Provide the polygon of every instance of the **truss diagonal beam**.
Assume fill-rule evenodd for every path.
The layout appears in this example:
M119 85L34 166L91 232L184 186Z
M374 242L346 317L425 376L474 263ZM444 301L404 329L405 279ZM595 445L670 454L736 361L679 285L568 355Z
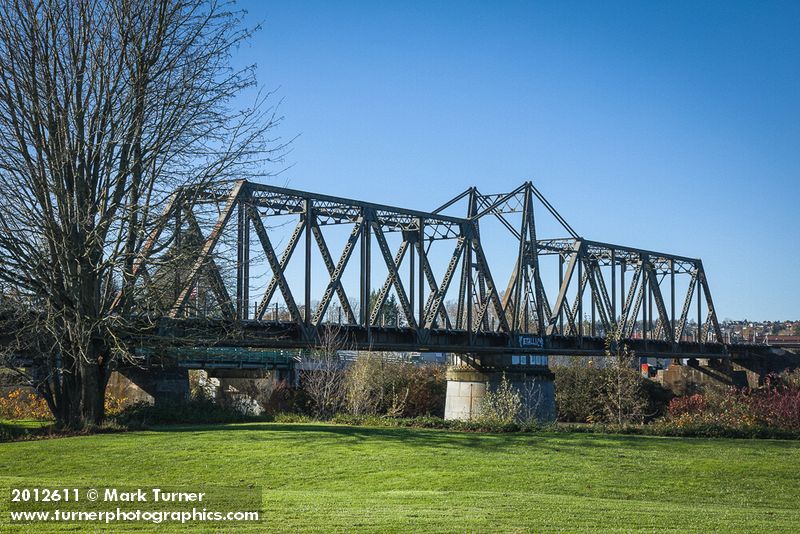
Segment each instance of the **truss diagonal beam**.
M477 240L474 247L478 268L486 282L489 295L486 304L487 309L490 302L494 303L495 313L498 318L499 328L504 332L510 332L510 330L505 314L502 302L497 291L497 287L491 274L481 242Z
M439 310L443 308L443 304L444 298L449 287L465 245L465 239L463 236L458 238L457 244L439 288L433 290L429 296L428 302L425 307L426 311L424 324L426 328L432 328ZM427 266L427 257L425 261Z
M333 277L336 271L336 266L334 264L328 247L316 218L312 219L312 232L317 243L321 256L330 276ZM342 307L346 314L349 322L355 323L355 316L346 293L339 277L336 283L336 292ZM315 324L323 317L321 316L313 320ZM346 246L350 245L350 240L349 238ZM348 251L352 252L352 245Z
M173 212L176 208L180 195L180 191L174 193L169 197L161 215L152 229L133 262L130 274L126 278L123 273L123 283L120 289L117 293L111 307L114 310L118 308L123 301L125 294L126 288L133 288L139 273L145 268L145 263L149 258L155 244L158 240Z
M631 317L631 307L636 294L636 290L641 276L641 265L637 265L634 270L634 271L622 310L619 331L623 336L627 331L629 317ZM632 317L635 324L638 306Z
M283 296L293 321L299 324L304 322L285 276L284 269L279 262L266 230L259 216L254 210L250 210L249 214L253 223L254 229L260 241L268 262L273 272L273 278L277 280L277 284ZM266 301L264 307L268 306L269 301Z
M241 191L246 184L245 180L237 181L229 195L226 203L219 215L216 223L206 240L199 254L191 268L183 289L180 293L169 314L170 317L176 317L181 309L185 306L198 275L203 267L208 261L218 241L224 227L229 220L237 203Z
M669 324L669 316L665 305L660 287L659 281L649 257L645 257L643 263L648 282L648 286L653 297L657 308L661 324ZM674 333L669 329L665 329L668 341L674 341ZM656 335L659 334L658 329L656 329Z
M438 292L438 285L427 257L427 253L424 248L424 244L419 240L417 245L419 260L426 280L429 286L430 292L428 299L423 309L421 310L423 319L427 317L430 307ZM447 328L451 328L451 321L444 307L441 303L438 310L441 319L447 326ZM426 321L422 320L421 326L425 325Z
M607 302L608 298L605 294L605 300L601 294L600 286L598 282L598 278L602 278L602 274L598 273L598 269L596 262L592 262L584 261L584 267L588 275L588 279L594 301L597 305L596 308L599 313L602 324L605 332L610 332L612 328L608 317L610 313L610 306Z
M579 335L583 328L582 323L584 318L580 316L579 310L582 306L583 297L588 277L588 271L583 272L579 281L576 295L572 307L567 309L567 314L568 322L572 330L572 334Z
M389 295L389 291L394 286L395 274L387 265L388 273L383 285L377 294L376 300L372 305L372 309L370 313L370 324L377 324L377 320L386 301ZM394 257L393 263L396 267L395 272L400 266L405 256L408 246L408 242L404 240Z
M296 226L283 253L279 264L280 272L284 272L298 244L305 227L305 221L301 220ZM273 269L273 274L271 279L258 306L255 318L258 320L262 320L271 301L275 291L278 287L279 278Z
M503 315L506 316L511 313L516 313L516 309L512 312L511 309L514 305L514 295L516 291L516 286L518 282L518 275L520 271L520 264L521 258L518 257L511 275L503 297L502 305L504 311Z
M544 328L541 333L546 333L548 326L548 322L552 314L552 310L548 299L546 291L542 291L541 297L542 301L542 307L544 318ZM540 275L538 270L533 274L536 278L538 283L543 287Z
M361 227L364 220L359 220L354 226L352 231L345 245L339 260L334 267L332 261L324 260L329 272L330 280L322 299L319 304L315 312L312 323L316 324L320 324L330 304L335 291L338 295L343 309L344 309L350 324L356 324L357 320L348 300L341 283L341 278L350 258L361 233ZM324 247L323 258L330 257L327 246L320 235L318 241L321 252ZM316 230L315 235L319 232L319 228L315 226Z
M227 290L219 269L213 257L209 256L206 268L211 288L221 308L223 315L227 318L233 318L236 312L230 295ZM191 234L194 238L194 242L199 245L205 241L200 226L190 209L185 210L186 218Z
M616 318L613 312L613 307L605 281L603 274L600 270L599 266L595 265L595 270L597 286L600 292L602 302L605 307L609 323L607 332L611 332L616 324Z
M723 337L709 287L702 264L699 267L699 282L702 288L705 298L708 311L708 318L710 321L709 327L713 327L717 342L723 342Z
M695 287L697 283L698 271L695 271L691 277L683 305L680 319L676 328L675 339L680 341L683 336L687 322Z
M639 286L633 306L632 313L625 319L630 319L627 324L629 329L625 333L624 337L629 338L632 334L643 302L645 297L645 287L648 283L644 277L639 277L641 278Z
M567 298L567 292L569 287L578 261L583 247L581 241L576 241L573 246L565 275L561 284L554 308L551 312L547 329L547 334L553 334L558 320L562 315L566 306Z
M382 229L378 226L374 224L374 233L389 273L384 287L390 285L394 285L399 300L409 326L416 329L416 322L413 311L410 305L408 297L399 274L398 269L402 261L408 246L408 242L404 240L394 260L392 257ZM386 298L388 291L382 291L383 295L380 304L376 304L372 312L371 319L371 323L374 324Z

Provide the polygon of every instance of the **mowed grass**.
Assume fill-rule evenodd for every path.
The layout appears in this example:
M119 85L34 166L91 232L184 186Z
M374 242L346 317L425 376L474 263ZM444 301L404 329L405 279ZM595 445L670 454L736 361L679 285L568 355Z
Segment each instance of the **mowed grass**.
M477 434L411 429L366 428L317 424L279 424L261 423L196 427L170 427L163 430L0 444L0 487L4 522L8 517L8 489L12 486L166 486L197 490L209 485L236 486L252 484L263 488L263 523L218 526L237 531L429 531L486 532L545 531L800 532L800 443L788 441L711 440L577 434ZM103 525L51 525L62 530L107 530ZM159 530L182 531L181 525L160 525ZM39 532L48 531L41 523L26 530ZM116 530L132 529L134 525L116 525ZM5 528L26 531L17 525Z

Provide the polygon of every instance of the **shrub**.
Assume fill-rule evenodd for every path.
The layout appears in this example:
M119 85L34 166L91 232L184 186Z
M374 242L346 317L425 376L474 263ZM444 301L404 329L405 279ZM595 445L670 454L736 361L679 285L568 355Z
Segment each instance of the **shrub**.
M677 397L671 401L668 410L669 415L666 419L670 425L678 429L687 428L742 428L751 427L758 424L750 412L746 396L742 391L728 387L706 387L703 394L694 394L690 396ZM701 435L709 434L704 431ZM709 433L718 432L714 430Z
M617 361L612 357L607 367L597 367L581 358L574 358L570 365L554 367L557 417L561 422L594 423L626 423L647 421L666 413L668 403L673 395L660 384L642 377L636 369L629 366L630 359L622 359Z
M443 415L446 391L445 366L433 365L415 365L407 362L387 360L378 354L370 353L362 353L346 371L344 380L345 404L348 413L355 415L387 415L395 417L412 417L430 415Z
M408 391L403 417L414 417L435 416L442 417L444 413L446 393L446 367L442 365L405 365L405 385Z
M683 415L696 415L704 412L707 408L707 404L705 398L700 394L692 394L694 395L678 397L671 400L668 406L668 413L673 419Z
M112 417L117 415L123 411L127 403L127 397L115 396L114 394L107 390L105 394L104 405L104 409L106 417Z
M782 386L775 387L768 384L765 389L753 393L748 400L750 411L755 420L764 425L770 427L794 430L800 430L800 389Z
M675 396L673 392L662 384L653 380L642 378L643 393L646 399L645 417L644 418L645 422L651 421L660 418L668 413L668 406L670 402Z
M603 419L604 410L601 393L604 381L601 370L584 364L578 359L574 359L569 366L553 368L555 379L557 415L559 421L570 422L595 422Z
M18 388L10 392L4 396L0 396L0 417L7 419L26 419L47 420L52 419L52 414L46 401L40 396L29 390Z
M152 405L148 403L137 403L124 409L112 419L112 421L127 428L145 428L156 425L175 424L194 424L238 422L252 420L266 421L271 419L265 416L257 417L220 405L208 400L193 399L186 402L164 405Z
M304 389L292 387L286 379L278 382L273 388L264 408L266 413L275 415L291 413L302 414L310 413L310 400Z
M496 424L503 425L514 423L518 420L522 407L522 400L519 391L508 381L504 372L500 383L493 390L488 383L487 388L484 398L481 403L479 411L478 421L485 424L496 425Z
M319 344L313 352L312 357L304 359L310 368L301 374L300 381L303 389L309 401L309 409L317 418L329 418L336 414L343 406L345 401L345 380L339 353L346 348L341 342L342 336L340 336L341 325L327 325L320 334Z
M385 390L394 384L389 384L392 378L386 368L389 364L380 355L368 352L358 355L354 363L347 369L344 384L345 404L349 414L356 416L375 414L383 407Z
M317 417L325 419L333 416L343 407L345 400L345 387L344 374L339 367L338 360L329 357L322 360L310 360L316 367L312 370L304 371L301 375L301 382L303 390L308 398L310 411Z
M716 427L741 430L750 433L755 429L776 429L788 431L800 431L800 388L791 380L783 380L778 377L770 377L764 387L758 389L708 388L702 395L698 394L687 397L679 397L672 400L669 407L669 424L681 428L694 427L706 425Z
M787 387L795 389L800 390L800 368L789 371L785 371L770 381L771 382L779 383Z

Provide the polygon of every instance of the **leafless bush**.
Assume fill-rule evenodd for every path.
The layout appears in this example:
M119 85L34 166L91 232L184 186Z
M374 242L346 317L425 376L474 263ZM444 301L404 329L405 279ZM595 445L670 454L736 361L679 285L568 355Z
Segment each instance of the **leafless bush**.
M348 412L354 415L369 415L377 413L380 406L383 387L383 371L384 363L380 355L372 352L365 352L358 355L357 359L348 369L345 381L345 393Z
M487 384L486 392L480 406L478 419L493 423L506 424L516 422L519 418L523 408L523 401L519 390L509 381L504 372L500 382L496 387L491 387L491 384Z
M519 391L521 403L521 407L519 413L519 420L524 423L528 423L537 421L541 415L540 412L543 402L543 396L540 381L535 377L527 377L522 383Z
M355 362L348 368L345 383L348 412L354 415L365 415L380 414L395 417L410 417L443 414L446 385L443 366L433 365L415 365L411 363L387 358L378 353L365 352L359 355Z
M625 423L638 423L643 421L647 402L641 376L636 365L635 354L624 344L620 342L619 337L611 335L606 338L606 346L607 366L605 370L604 400L605 410L610 421L620 424Z
M315 416L323 418L329 418L341 410L345 403L345 385L343 367L338 353L346 348L341 336L341 327L337 325L327 325L323 329L317 346L310 357L304 359L303 363L306 368L303 372L301 380L302 387L311 402L311 408Z

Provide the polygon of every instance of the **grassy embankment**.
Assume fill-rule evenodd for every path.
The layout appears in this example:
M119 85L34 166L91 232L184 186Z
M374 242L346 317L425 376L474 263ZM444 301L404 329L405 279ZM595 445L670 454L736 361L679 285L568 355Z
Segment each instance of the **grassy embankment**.
M259 525L236 524L237 531L249 526L254 532L269 527L280 531L365 529L375 531L545 531L552 530L655 531L800 532L800 442L763 440L714 440L578 434L478 434L412 429L367 428L329 425L259 423L215 426L171 427L154 431L87 436L0 444L0 514L7 521L8 487L21 485L98 487L113 486L175 486L191 490L210 485L234 486L252 484L263 488L263 523ZM103 525L59 525L61 529L105 530ZM183 530L180 525L161 525L159 530ZM40 524L26 530L48 531Z

